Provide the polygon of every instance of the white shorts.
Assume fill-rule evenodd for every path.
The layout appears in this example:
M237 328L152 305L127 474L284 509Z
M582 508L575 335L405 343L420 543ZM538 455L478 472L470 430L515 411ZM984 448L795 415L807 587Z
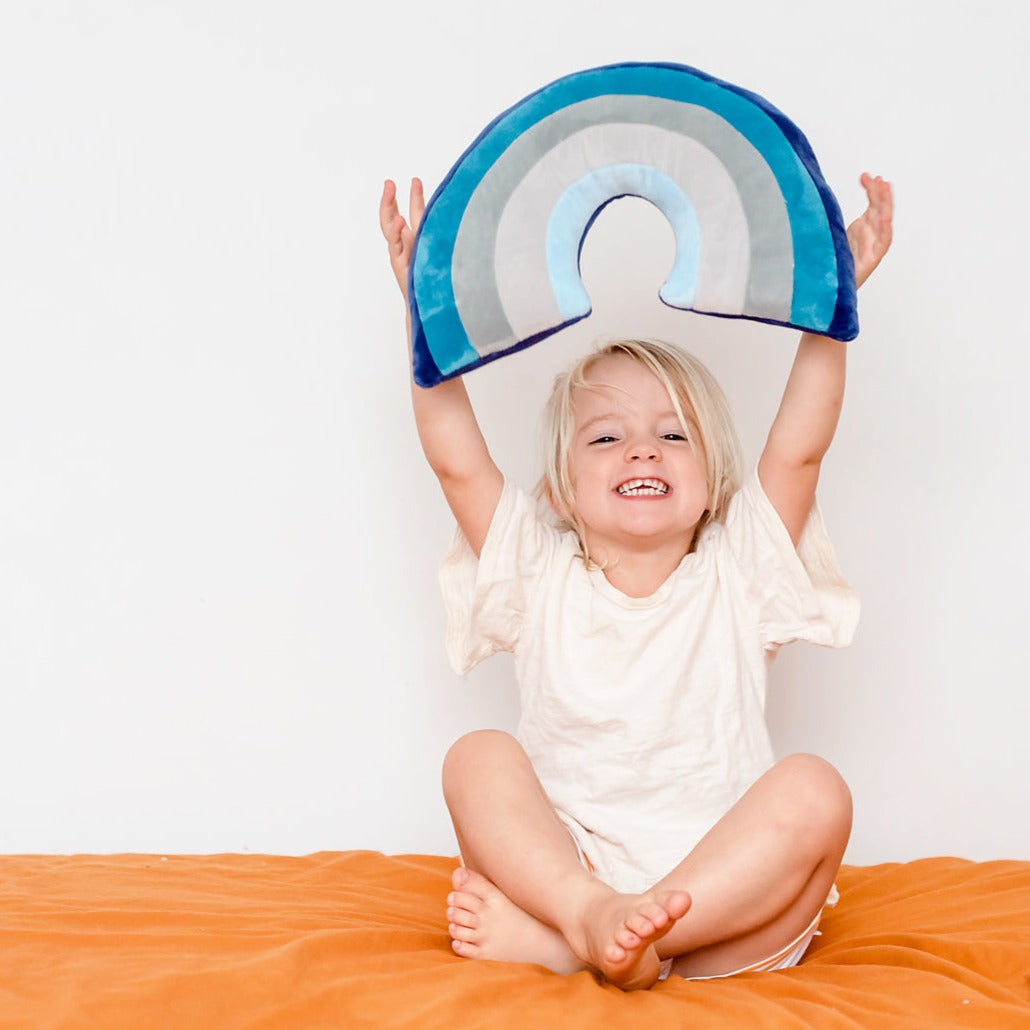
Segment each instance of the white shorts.
M821 909L807 928L785 947L768 957L730 972L706 976L687 977L684 979L703 980L730 977L751 972L768 972L790 968L799 964L815 936L820 935L819 926L822 916ZM675 959L662 960L660 978L665 979L670 975ZM835 906L839 899L839 892L834 884L831 889L824 906Z

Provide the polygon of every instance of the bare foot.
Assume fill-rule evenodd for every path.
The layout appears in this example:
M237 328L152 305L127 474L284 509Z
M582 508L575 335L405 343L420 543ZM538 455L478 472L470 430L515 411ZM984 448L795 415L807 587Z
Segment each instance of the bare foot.
M563 974L587 969L587 964L576 957L560 932L541 922L514 904L490 881L478 873L459 867L452 876L453 891L448 897L447 919L454 952L461 957L516 962L531 962Z
M626 990L649 988L659 979L660 962L655 945L690 908L690 895L682 891L666 891L634 895L599 892L596 898L585 910L581 926L581 935L570 935L569 939L575 950L587 963L597 968L608 981Z

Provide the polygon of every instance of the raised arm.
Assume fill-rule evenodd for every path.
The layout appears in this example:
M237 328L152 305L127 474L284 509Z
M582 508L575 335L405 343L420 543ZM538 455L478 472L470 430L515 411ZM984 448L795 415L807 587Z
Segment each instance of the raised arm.
M453 379L431 388L422 388L411 382L414 415L423 451L440 484L452 512L475 553L479 555L503 487L502 474L491 459L462 379ZM415 234L425 206L422 182L414 178L411 187L408 222L398 209L395 183L388 180L385 184L380 205L380 225L387 243L392 268L403 297L407 300L408 272ZM410 357L411 325L409 311L407 329Z
M843 402L847 343L807 333L802 336L780 406L758 466L761 483L796 546L813 503L822 460L833 438ZM855 261L856 285L861 286L880 262L891 243L893 205L890 185L881 178L863 174L860 181L867 194L868 206L864 214L848 227L848 238Z

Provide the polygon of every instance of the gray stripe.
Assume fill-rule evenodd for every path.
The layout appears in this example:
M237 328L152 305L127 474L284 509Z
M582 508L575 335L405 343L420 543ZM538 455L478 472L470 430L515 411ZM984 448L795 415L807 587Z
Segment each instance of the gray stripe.
M719 158L737 185L748 226L750 246L750 274L744 313L758 317L789 321L793 284L793 258L790 229L785 204L774 176L760 153L724 119L704 107L658 97L609 95L588 99L554 113L521 134L498 159L471 196L456 237L452 266L452 281L458 314L475 349L486 353L515 345L519 340L506 317L496 283L495 255L497 226L509 198L531 167L568 136L586 127L614 121L655 125L697 140ZM530 295L530 304L553 317L543 328L559 325L561 318L549 290L546 298ZM545 263L542 239L539 254L525 256L525 261Z

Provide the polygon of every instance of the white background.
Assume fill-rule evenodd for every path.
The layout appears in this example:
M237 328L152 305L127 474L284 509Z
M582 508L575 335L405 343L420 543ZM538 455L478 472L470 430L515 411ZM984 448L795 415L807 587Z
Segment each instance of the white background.
M407 396L403 314L378 232L377 203L383 178L422 175L431 190L488 120L552 78L613 60L674 60L761 92L806 132L849 220L863 208L857 177L866 168L894 181L897 201L895 249L862 294L862 336L851 348L848 403L821 482L821 502L843 566L863 597L864 618L850 650L786 649L774 670L769 713L778 751L816 750L839 766L856 794L856 827L848 860L863 863L938 855L1030 858L1027 633L1028 418L1026 61L1030 22L1025 5L1003 4L640 1L621 4L527 0L511 7L452 0L350 16L339 2L105 2L4 4L0 58L0 851L305 851L354 848L444 853L456 850L438 790L438 766L451 739L474 726L514 726L510 661L502 656L459 681L445 662L435 568L451 534L450 519L417 447ZM526 487L536 479L536 413L553 374L600 335L657 335L683 341L710 363L732 398L750 461L757 457L793 355L794 333L667 311L655 296L671 260L671 233L655 210L637 200L610 206L588 236L583 268L596 313L560 338L474 373L469 384L499 465Z

